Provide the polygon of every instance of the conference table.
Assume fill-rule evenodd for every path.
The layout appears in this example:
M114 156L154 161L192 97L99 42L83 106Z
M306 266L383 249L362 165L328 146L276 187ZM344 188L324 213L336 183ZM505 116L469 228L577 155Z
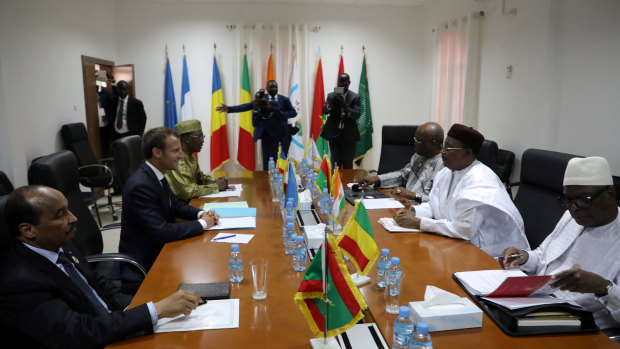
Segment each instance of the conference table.
M250 243L239 245L244 259L245 277L241 283L231 283L231 298L239 298L239 328L153 334L125 340L108 346L112 348L310 348L309 340L314 336L293 298L305 273L292 270L292 257L284 254L282 239L282 218L278 203L272 201L267 171L227 173L230 183L240 183L243 187L241 197L211 199L195 198L190 203L200 208L206 202L247 201L250 207L257 207L257 228L253 230L229 230L225 232L255 234ZM402 306L411 301L422 301L427 284L432 285L463 297L465 293L452 278L453 272L473 270L499 269L498 263L490 256L468 242L427 233L388 233L377 221L382 217L392 217L397 209L368 210L378 248L389 248L391 256L399 256L405 275L400 302ZM210 241L219 231L207 231L202 235L166 244L162 250L131 303L130 307L150 301L158 301L173 293L180 283L196 283L228 281L228 259L231 244ZM431 332L434 348L610 348L618 346L602 333L513 337L507 335L484 313L481 328ZM390 348L392 344L392 326L396 316L386 312L383 291L376 287L376 264L369 274L371 282L359 287L368 305L366 320L374 320ZM257 302L252 297L252 284L249 261L256 257L266 257L268 261L268 298ZM360 170L346 170L342 172L343 183L352 182L362 174ZM347 202L345 218L351 215L354 207Z

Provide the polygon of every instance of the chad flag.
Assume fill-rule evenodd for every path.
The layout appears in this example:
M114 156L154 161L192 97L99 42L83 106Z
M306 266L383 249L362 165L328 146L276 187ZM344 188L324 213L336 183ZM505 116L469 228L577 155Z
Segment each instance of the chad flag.
M215 171L229 160L229 154L227 134L226 123L226 113L216 111L216 107L217 107L223 104L223 96L219 71L219 69L215 55L214 54L213 65L212 90L211 117L210 157L211 172Z

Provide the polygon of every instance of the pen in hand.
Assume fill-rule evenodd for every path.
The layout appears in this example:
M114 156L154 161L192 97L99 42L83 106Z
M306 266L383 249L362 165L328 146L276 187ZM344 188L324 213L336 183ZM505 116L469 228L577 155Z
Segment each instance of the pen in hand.
M524 256L521 254L511 254L513 255L508 255L507 257L508 259L512 259ZM499 256L495 258L499 261L502 261L504 258L504 256Z

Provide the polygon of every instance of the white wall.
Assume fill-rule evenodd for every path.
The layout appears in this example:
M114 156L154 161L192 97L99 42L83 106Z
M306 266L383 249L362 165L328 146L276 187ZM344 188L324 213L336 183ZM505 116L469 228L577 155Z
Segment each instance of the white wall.
M63 123L85 121L80 54L113 60L118 64L135 63L137 97L144 101L148 116L147 127L159 126L163 120L164 46L168 44L179 104L182 49L183 42L187 47L195 112L208 127L211 97L212 44L217 41L226 103L238 103L232 81L237 79L238 57L233 57L235 34L226 30L225 25L239 23L304 23L321 26L321 32L308 34L309 54L321 47L326 90L335 85L340 45L344 45L345 66L352 79L351 89L357 90L361 65L361 46L366 45L369 84L375 131L373 139L375 147L366 161L366 168L377 168L382 124L421 123L430 118L434 34L431 29L445 21L475 10L483 10L487 13L482 24L480 94L478 128L490 139L496 140L502 148L513 150L519 159L523 150L533 147L587 155L599 154L608 158L615 174L620 174L620 160L615 151L615 135L620 126L620 94L617 58L620 54L620 2L613 0L506 0L507 8L517 7L517 16L501 15L502 0L433 0L419 7L236 4L183 2L175 3L127 0L102 3L91 0L5 0L0 4L0 166L18 186L26 183L27 167L32 158L61 149L58 132ZM514 65L513 79L504 79L506 65ZM201 165L208 169L208 153L201 155ZM313 67L305 79L315 80ZM308 67L317 62L314 56L308 60Z

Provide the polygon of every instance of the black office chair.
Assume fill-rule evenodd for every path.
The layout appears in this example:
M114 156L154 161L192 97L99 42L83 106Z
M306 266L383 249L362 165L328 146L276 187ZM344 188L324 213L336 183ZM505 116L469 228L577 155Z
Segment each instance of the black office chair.
M531 248L535 249L553 230L566 209L557 198L562 195L564 174L569 160L577 156L576 155L538 149L528 149L522 154L520 182L512 184L519 187L514 202L524 220L525 233Z
M141 136L136 135L121 138L114 141L111 146L111 149L115 165L116 174L115 178L118 189L121 194L125 184L131 175L137 170L139 166L144 160L142 149L142 141Z
M14 189L13 185L7 175L2 171L0 171L0 195L6 195L11 193Z
M411 159L415 151L414 136L418 126L416 125L384 125L382 128L382 143L378 169L377 174L382 174L402 169Z
M619 207L620 205L620 177L618 176L612 176L613 180L613 183L615 187L616 193L616 197Z
M79 178L77 161L72 152L65 150L42 157L31 165L28 171L28 183L33 184L39 184L54 188L62 192L68 200L69 210L78 218L77 227L77 232L73 241L87 257L88 263L101 262L121 262L128 263L137 268L146 276L146 271L135 259L128 255L117 253L108 253L102 254L103 246L102 231L120 227L119 222L100 228L95 221L83 199L79 187ZM99 268L97 269L105 275L110 269L108 264L107 269Z
M511 187L510 178L514 164L515 154L511 151L506 150L502 149L498 149L496 159L496 173L504 185L505 185L509 195L512 199L512 192Z
M2 195L0 198L0 253L2 253L9 245L13 239L11 235L8 231L5 220L4 210L6 202L8 195Z
M481 146L478 154L477 159L488 167L496 173L497 173L496 158L497 154L498 146L496 142L491 140L485 139Z
M112 200L111 188L113 187L114 176L112 171L105 163L113 159L108 158L97 160L88 140L88 136L85 125L81 123L64 124L61 129L61 135L66 148L74 153L77 159L79 167L80 181L82 185L91 189L91 192L95 193L96 188L104 188L107 192L108 203L104 205L94 205L99 224L101 226L101 220L99 212L100 207L107 207L112 213L113 220L118 220L118 215L116 214Z

